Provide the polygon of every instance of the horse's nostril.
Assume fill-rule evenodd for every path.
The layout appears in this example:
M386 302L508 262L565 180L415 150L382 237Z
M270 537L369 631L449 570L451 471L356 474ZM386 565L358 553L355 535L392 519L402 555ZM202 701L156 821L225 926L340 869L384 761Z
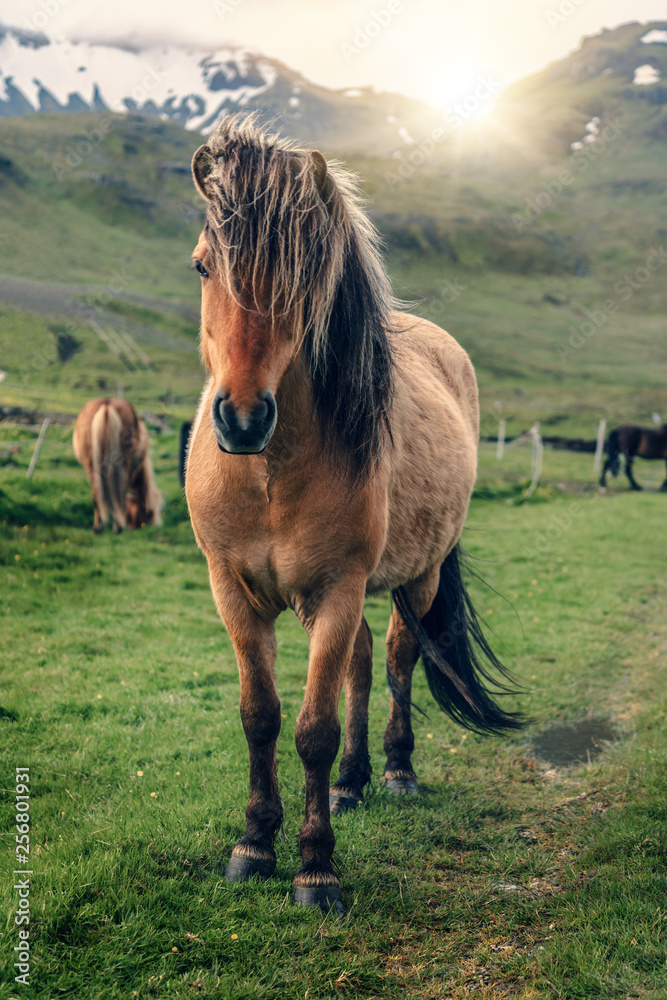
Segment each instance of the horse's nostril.
M221 418L225 423L229 423L233 418L235 411L234 404L230 401L220 401L219 410Z
M266 421L268 414L269 410L268 403L264 400L260 402L260 403L256 409L255 414L257 420L262 422Z
M276 404L275 399L271 391L267 390L262 401L261 418L265 424L269 425L273 423L276 417Z
M214 422L227 428L231 417L233 420L233 404L228 401L229 392L216 394L213 403L212 412Z

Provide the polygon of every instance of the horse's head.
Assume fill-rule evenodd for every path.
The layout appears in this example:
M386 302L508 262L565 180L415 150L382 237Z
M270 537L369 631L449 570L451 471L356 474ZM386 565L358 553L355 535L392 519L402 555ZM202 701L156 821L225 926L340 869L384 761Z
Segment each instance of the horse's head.
M193 256L202 281L201 351L215 389L210 420L220 449L234 453L261 453L274 433L287 372L307 378L323 446L337 453L355 476L369 473L382 455L388 432L393 380L393 359L388 333L396 303L382 262L378 234L364 211L356 179L337 163L327 163L319 152L301 149L259 128L253 116L226 117L194 155L192 167L195 184L208 203L204 228Z
M202 291L201 306L201 354L207 369L213 378L216 389L212 404L211 419L217 443L221 450L231 453L258 453L264 450L274 431L277 418L275 393L292 355L292 339L290 330L284 324L274 323L266 308L267 296L261 294L263 290L243 288L239 283L230 290L224 275L220 273L206 236L203 232L193 254L194 266L201 276Z
M126 519L127 527L131 530L138 529L150 524L154 524L155 511L147 505L147 499L145 494L140 494L133 492L127 494L126 503Z
M276 392L293 358L303 329L304 285L317 274L310 259L318 244L305 238L301 228L294 225L293 213L305 212L311 229L322 225L327 217L323 199L327 176L326 162L321 154L260 147L236 133L223 150L204 145L194 155L192 169L196 186L209 203L206 224L193 254L193 265L201 277L201 354L215 386L211 415L213 431L221 451L237 454L260 453L265 449L275 429L277 418ZM295 268L300 269L299 280L294 280Z

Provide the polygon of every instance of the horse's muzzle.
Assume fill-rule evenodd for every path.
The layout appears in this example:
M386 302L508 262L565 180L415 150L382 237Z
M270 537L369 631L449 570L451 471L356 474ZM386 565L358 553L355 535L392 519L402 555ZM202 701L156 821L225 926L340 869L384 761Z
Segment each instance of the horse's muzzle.
M220 390L215 394L212 405L212 427L219 447L222 451L233 454L257 454L265 449L274 431L277 417L277 411L275 399L271 391L267 389L259 395L257 401L248 414L244 414L238 411L227 390Z

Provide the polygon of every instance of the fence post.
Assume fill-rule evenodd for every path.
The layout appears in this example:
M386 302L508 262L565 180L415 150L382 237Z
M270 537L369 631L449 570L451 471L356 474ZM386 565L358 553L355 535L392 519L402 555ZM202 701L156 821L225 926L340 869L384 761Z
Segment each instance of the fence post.
M499 422L496 456L497 460L502 460L504 455L505 434L506 428L506 421L503 417Z
M50 422L49 418L45 418L43 422L40 430L26 475L26 479L31 479L37 462L44 438Z
M525 500L532 496L536 489L539 483L541 475L543 454L543 445L540 430L540 425L537 421L531 429L530 432L533 444L532 480L530 485L521 499Z
M602 458L606 428L606 419L602 418L599 423L593 467L593 475L599 475L602 463Z

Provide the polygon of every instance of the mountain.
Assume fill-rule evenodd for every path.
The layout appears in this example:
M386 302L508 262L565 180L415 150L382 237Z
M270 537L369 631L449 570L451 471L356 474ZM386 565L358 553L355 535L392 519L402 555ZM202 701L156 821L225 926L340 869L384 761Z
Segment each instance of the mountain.
M0 118L27 114L94 110L147 115L175 121L187 129L205 134L211 131L225 114L239 110L256 110L282 132L327 149L356 149L386 155L413 143L411 129L418 128L420 134L441 124L443 115L424 104L399 95L375 92L372 88L332 90L315 85L280 62L235 46L208 51L174 45L131 48L109 44L50 40L45 36L8 28L0 29Z
M667 26L667 22L629 23L584 39L579 50L497 94L494 110L490 118L475 122L465 109L480 102L473 95L443 114L426 104L396 94L379 93L368 87L334 90L316 85L279 61L233 45L206 51L173 44L138 47L82 41L51 40L43 35L0 26L0 118L46 113L93 111L138 114L175 122L196 134L210 132L224 115L237 110L253 110L284 134L324 150L394 157L399 177L412 173L416 160L463 173L477 169L514 172L522 166L536 166L570 151L573 143L592 144L597 124L617 118L646 120L649 138L664 139L664 125L661 114L667 100Z
M483 136L471 136L463 152L468 155L486 153L486 161L497 162L498 158L515 166L519 163L541 164L551 158L579 150L594 143L599 122L619 121L639 139L663 143L667 135L665 128L665 107L667 103L667 20L648 24L629 23L583 39L579 49L542 70L509 86L499 97Z

